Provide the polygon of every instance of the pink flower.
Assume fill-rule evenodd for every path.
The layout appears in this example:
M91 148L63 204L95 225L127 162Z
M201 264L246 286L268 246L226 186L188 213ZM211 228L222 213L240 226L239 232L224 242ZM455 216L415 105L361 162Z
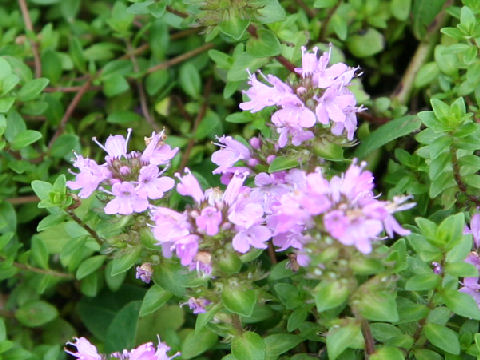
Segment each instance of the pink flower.
M150 263L145 263L140 266L136 266L136 279L139 279L148 284L151 280L152 272L152 267Z
M85 337L81 337L79 338L74 338L75 342L73 343L67 341L67 345L71 345L76 347L77 351L76 353L71 352L65 349L65 352L75 357L79 360L102 360L102 356L98 353L96 347L89 342Z
M112 356L122 359L129 360L170 360L180 355L180 353L176 353L176 354L170 357L167 353L170 349L168 345L164 343L159 341L156 349L152 342L145 343L130 351L124 350L121 354L119 353L112 354Z
M164 245L164 244L173 243L189 234L190 225L189 225L187 217L185 213L181 213L165 207L155 207L151 213L152 220L154 220L153 233L159 244Z
M132 183L128 182L118 182L112 185L112 194L116 197L109 201L105 207L104 210L106 214L117 214L128 215L134 212L143 212L149 207L149 203L145 196L144 198L137 193Z
M205 313L206 311L205 307L212 303L208 300L204 298L198 298L190 297L187 303L187 304L193 312L195 314Z
M234 237L232 241L232 245L235 250L241 253L245 253L252 247L259 249L266 249L267 247L266 241L271 238L271 231L265 226L256 225L244 230L238 232Z
M116 158L127 157L127 150L128 142L130 138L132 130L130 127L127 131L127 135L125 139L122 135L110 135L107 139L104 146L96 140L94 136L93 141L99 146L107 153L106 160L112 160Z
M194 234L190 234L176 241L174 245L175 247L175 251L177 255L180 259L183 266L187 266L192 263L198 251L199 247L199 240L198 236Z
M190 196L196 201L194 202L200 203L204 198L204 194L202 190L198 181L188 168L185 168L186 175L182 176L178 173L174 175L181 181L177 185L177 190L179 194L186 196Z
M149 164L158 165L164 165L168 164L171 159L175 156L178 151L178 147L173 149L167 144L163 143L164 137L164 133L163 131L159 133L152 132L151 137L146 140L148 142L147 146L143 152L141 156L141 160Z
M219 226L222 221L222 216L221 212L214 207L209 206L204 208L199 216L195 220L197 226L200 231L210 236L216 235L219 231Z
M220 146L220 150L214 152L211 157L212 162L219 166L212 172L215 174L224 173L228 171L231 167L240 160L249 160L251 157L251 153L249 148L238 141L229 136L223 136L218 138L218 142L216 145Z
M98 188L99 184L111 177L111 173L106 166L99 165L93 160L84 158L80 155L76 155L76 159L73 165L78 168L80 172L76 176L75 181L69 181L65 184L72 190L80 190L78 196L81 198L87 198Z
M136 189L140 196L147 197L153 199L157 199L162 198L165 192L173 188L175 184L175 182L172 178L164 176L159 178L160 172L157 165L148 165L140 169L139 178L139 184Z

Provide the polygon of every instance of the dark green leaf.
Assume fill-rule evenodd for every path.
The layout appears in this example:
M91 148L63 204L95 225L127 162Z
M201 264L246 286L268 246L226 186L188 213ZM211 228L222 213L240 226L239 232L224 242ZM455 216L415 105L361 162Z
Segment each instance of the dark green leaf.
M57 309L54 306L44 301L35 300L37 301L28 302L21 307L16 311L15 316L18 321L24 325L28 327L37 327L49 322L56 318L58 315Z
M424 333L428 340L434 345L448 353L459 355L460 353L460 345L457 334L452 330L446 327L436 324L430 323L425 325L424 329Z
M181 350L182 358L185 359L190 359L195 357L201 354L207 350L211 348L217 343L218 337L217 335L206 329L201 330L203 331L197 332L191 330L188 334L183 342Z
M116 314L107 330L105 346L105 352L111 353L116 351L120 352L124 349L130 349L134 347L135 343L135 337L141 302L139 301L135 301L127 304Z
M172 293L164 289L158 285L153 285L146 293L141 306L140 311L140 316L142 317L154 312L163 306L172 297Z

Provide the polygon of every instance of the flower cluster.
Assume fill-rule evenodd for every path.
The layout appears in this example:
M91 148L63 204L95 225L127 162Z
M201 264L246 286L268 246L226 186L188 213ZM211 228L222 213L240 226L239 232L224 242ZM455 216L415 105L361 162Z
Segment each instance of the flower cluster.
M156 348L152 342L145 343L129 351L124 349L122 353L116 353L110 354L110 358L124 360L170 360L180 355L180 353L177 353L172 356L168 356L168 352L171 348L160 340ZM82 337L78 338L74 338L75 342L68 342L67 344L75 347L77 352L72 352L66 349L64 351L80 360L102 360L106 359L106 355L99 354L95 346L89 342L86 338Z
M272 116L271 120L279 135L278 144L280 148L285 147L289 139L295 147L314 137L314 133L311 129L317 123L329 126L333 135L342 135L345 131L348 140L352 140L357 126L356 113L364 109L356 106L356 98L348 88L357 70L342 63L335 64L328 66L330 59L330 52L325 52L318 58L318 48L314 48L312 52L308 52L302 47L302 67L294 69L300 78L298 82L293 84L287 84L274 75L266 75L260 73L266 83L260 82L254 74L250 74L250 87L245 93L250 100L240 104L240 108L247 111L256 112L266 107L275 106L279 108Z
M150 138L146 139L147 146L143 152L128 152L127 147L132 129L128 129L127 138L120 135L110 135L103 146L94 138L93 140L106 152L105 163L99 165L96 161L81 156L77 154L74 166L80 170L74 181L66 182L71 190L80 190L79 197L87 199L95 190L100 189L114 197L104 207L105 214L121 214L126 215L145 211L150 205L149 199L153 200L162 198L165 192L174 187L174 180L162 174L168 168L169 162L177 153L178 148L173 149L168 145L164 143L164 134L154 132ZM159 166L163 166L163 170L159 170Z
M273 243L281 249L291 247L301 250L305 244L311 242L311 237L305 231L319 226L317 218L320 214L321 222L325 234L348 246L355 246L361 253L368 254L372 249L372 241L380 239L380 235L384 230L390 238L395 233L406 236L409 232L401 227L395 219L393 213L413 207L415 203L404 203L408 197L396 198L393 202L379 201L373 193L373 175L364 169L365 164L358 164L354 161L344 174L327 180L319 169L309 174L303 171L296 170L289 178L294 190L281 195L272 208L274 212L267 218L267 223L273 232ZM305 263L308 259L300 257L300 263Z
M264 225L265 220L262 202L254 196L251 188L243 185L247 176L246 172L236 171L224 192L215 187L204 191L195 177L187 167L185 175L176 174L179 180L177 191L182 195L191 197L195 203L194 208L180 212L164 207L157 207L152 209L153 233L158 242L162 247L165 256L170 257L173 251L180 258L182 265L208 273L212 270L210 264L211 260L210 253L202 248L204 244L203 238L232 238L232 246L237 252L245 253L252 247L263 249L267 248L266 242L271 236L271 231Z

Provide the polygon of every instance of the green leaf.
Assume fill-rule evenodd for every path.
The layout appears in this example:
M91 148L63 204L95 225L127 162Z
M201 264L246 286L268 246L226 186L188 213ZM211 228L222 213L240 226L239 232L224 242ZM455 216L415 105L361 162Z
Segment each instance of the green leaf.
M49 80L45 78L37 78L39 79L34 79L27 82L20 90L17 95L19 100L24 102L29 101L36 98L41 92L48 84Z
M316 306L319 313L323 311L331 309L336 307L340 305L346 301L351 291L349 287L346 283L341 281L337 279L336 281L322 281L313 291Z
M395 347L387 346L382 346L384 347L377 348L373 354L368 358L371 360L404 360L405 358L404 353L403 355L402 351Z
M257 37L251 36L246 45L246 51L251 55L257 57L262 57L275 56L281 54L282 49L279 41L274 33L270 30L263 28L257 29Z
M218 336L214 333L204 328L201 332L196 332L192 330L189 332L182 344L181 353L183 359L190 359L195 357L201 354L211 348L216 344L218 340Z
M257 334L253 332L247 331L240 335L233 338L231 347L232 349L232 354L235 356L236 360L266 360L266 345L264 340Z
M430 290L435 288L439 285L441 280L440 276L432 272L432 273L421 274L415 275L409 278L405 285L405 289L409 291L413 291Z
M12 142L12 148L15 150L19 150L26 147L42 138L42 134L38 131L32 130L23 130L15 136Z
M272 173L296 167L300 164L299 163L298 159L295 159L290 157L282 156L277 156L272 162L269 167L268 172Z
M196 66L192 62L188 62L181 66L179 73L179 79L180 85L185 92L187 94L193 98L197 98L200 94L201 88L201 81L199 72Z
M252 121L253 121L253 117L251 113L247 111L242 111L244 112L239 112L231 114L228 115L225 120L228 122L233 123L248 123Z
M425 335L428 340L434 345L448 353L454 354L456 355L460 354L460 345L457 334L452 330L444 326L431 323L427 323L423 329Z
M354 343L354 339L363 338L359 324L354 322L350 322L343 326L331 328L327 335L326 342L327 350L330 360L334 360L338 358L338 356Z
M373 28L370 28L360 34L353 35L348 37L347 42L347 46L350 51L354 56L361 57L368 57L376 54L383 50L385 45L385 42L383 34Z
M369 291L362 294L358 304L358 310L366 319L374 321L383 321L394 322L398 321L398 316L396 300L396 294L388 291Z
M212 306L205 313L201 313L197 315L197 318L195 324L195 331L198 332L202 330L214 317L217 312L222 308L222 304L216 304Z
M37 265L44 269L48 269L48 251L46 246L43 240L37 237L33 237L35 238L32 238L32 247L31 249L32 253L32 257Z
M431 350L425 349L415 349L413 351L416 360L443 360L444 358L437 353Z
M278 0L266 0L262 3L266 5L258 10L257 9L257 13L256 17L259 22L263 24L268 24L282 21L286 18L286 13L282 6Z
M108 262L104 272L106 282L109 289L113 291L117 291L122 285L125 278L128 272L124 272L113 276L112 273L112 262Z
M441 11L442 7L446 0L417 0L413 2L412 14L413 12L413 31L418 40L421 40L425 36L427 27L433 22L437 14Z
M409 15L410 15L410 9L412 0L392 0L390 4L390 7L392 15L396 18L401 21L403 21L407 20Z
M141 306L140 311L140 317L143 317L149 314L154 312L163 306L171 298L173 294L158 285L153 285L146 293Z
M425 64L420 68L415 77L415 79L414 84L415 88L422 88L426 86L431 84L438 76L440 73L438 66L435 62L432 62Z
M50 156L57 158L71 158L74 151L79 152L80 150L80 141L78 136L73 134L63 134L57 138L53 144L50 150Z
M58 315L57 309L52 305L44 301L37 300L35 301L28 302L22 306L15 312L15 316L18 321L24 325L28 327L37 327L45 324L55 319Z
M355 152L355 157L363 159L370 153L384 145L400 137L405 136L419 129L421 125L421 121L418 117L409 115L389 121L374 131L366 138L361 141L361 143Z
M222 122L216 112L211 111L207 111L207 112L200 123L195 134L194 133L195 139L199 140L203 139L207 137L214 139L216 135L221 135L223 132Z
M228 286L223 289L222 295L222 301L224 305L229 311L243 316L248 317L252 314L254 308L257 301L257 294L255 290L251 289L246 289L238 287Z
M120 352L124 349L132 349L135 345L135 337L141 303L140 301L135 301L127 304L116 314L107 330L105 345L105 352L111 353L116 351Z
M250 23L250 20L243 19L239 16L232 14L230 19L223 21L219 24L219 28L225 35L229 36L235 40L239 40L242 36Z
M120 110L116 110L118 111L114 111L108 115L107 120L108 123L117 124L122 124L122 125L126 124L131 125L131 124L141 122L143 119L140 115L132 111Z
M115 74L111 76L104 80L104 92L106 96L111 97L118 95L128 90L129 89L129 85L127 81L123 76L118 74Z
M446 305L450 310L459 315L467 318L471 318L476 320L480 320L480 311L477 304L473 298L469 295L458 291L453 289L445 289L442 294L442 297Z
M126 253L122 254L119 256L114 258L112 262L112 276L114 276L130 269L136 262L138 260L141 249L140 247L135 247L137 248L132 248L128 249Z
M302 337L292 334L281 333L267 336L264 340L266 347L266 360L275 359L280 355L288 351L298 345L302 341Z
M0 98L0 113L7 113L10 109L14 103L16 98L11 96L7 97Z
M447 262L445 265L445 273L449 275L460 277L478 277L479 273L476 267L473 265L469 263L462 261L458 261L460 262Z
M104 261L105 261L106 257L105 255L98 255L89 258L82 262L78 268L76 272L76 277L79 281L94 272L103 265Z

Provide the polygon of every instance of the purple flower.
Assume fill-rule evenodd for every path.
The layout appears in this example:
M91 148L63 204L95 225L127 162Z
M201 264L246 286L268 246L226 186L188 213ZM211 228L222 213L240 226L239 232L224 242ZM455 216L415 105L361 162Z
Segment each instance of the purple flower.
M208 300L204 298L198 298L190 297L187 303L187 304L193 312L195 314L205 313L206 311L205 307L212 303Z
M191 196L195 201L195 202L199 203L204 199L204 194L202 190L198 181L188 168L185 168L186 175L182 176L176 172L175 176L181 181L177 185L177 190L179 194L186 196Z
M472 234L475 248L479 248L480 246L480 214L478 213L477 213L472 216L470 223L470 228L467 226L465 227L464 234Z
M168 345L160 341L159 338L159 342L156 348L152 342L145 343L130 351L124 350L121 354L119 353L112 354L112 356L122 359L129 360L170 360L180 355L180 353L177 353L171 357L167 354L170 349Z
M190 234L180 239L175 242L175 251L177 255L180 259L183 266L187 266L192 263L198 251L199 247L199 240L198 236L194 234Z
M110 135L107 139L104 146L97 141L96 137L93 138L93 141L107 153L106 159L107 161L123 157L127 158L127 150L128 142L130 138L132 130L130 127L127 131L127 135L125 139L122 135Z
M102 356L98 353L96 347L89 342L85 337L81 337L79 338L74 338L75 342L67 342L67 345L71 345L76 347L77 351L75 353L65 349L65 352L75 357L79 360L102 360Z
M140 266L136 266L136 278L141 280L146 283L150 283L153 271L150 263L145 263Z
M190 227L186 213L181 213L165 207L156 207L151 211L151 216L154 222L153 231L154 236L161 245L173 243L186 236L190 233Z
M241 253L245 253L252 247L259 249L266 249L267 245L266 243L270 238L272 234L270 230L265 226L256 225L244 230L242 230L235 235L232 241L232 245L235 250Z
M215 174L225 173L232 168L234 164L240 160L247 160L251 158L251 153L249 148L238 141L233 139L231 136L223 136L218 139L218 143L215 144L221 147L221 149L214 152L211 157L212 162L219 166L212 172Z
M143 212L149 207L149 203L146 197L139 195L136 190L133 184L129 182L118 182L113 184L112 189L112 194L116 197L107 203L104 209L106 214L117 214L128 215L134 212Z
M216 235L219 231L219 227L222 221L222 216L221 212L214 207L208 206L202 209L201 213L195 220L197 226L200 231L210 236Z
M66 183L69 188L73 190L80 190L78 196L81 198L87 198L96 190L100 183L110 178L111 174L107 167L99 165L93 160L84 158L80 155L76 154L76 159L73 165L78 168L80 172L76 176L75 181L69 181Z
M163 193L173 188L175 184L175 182L172 178L164 176L159 178L160 172L157 165L149 165L140 169L139 178L139 184L136 189L139 195L143 197L147 197L153 199L158 199L163 197Z
M146 139L147 145L141 156L141 160L148 164L159 165L164 165L168 164L171 159L175 156L178 151L178 147L173 149L167 144L163 143L165 136L163 131L159 133L152 132L151 137Z

